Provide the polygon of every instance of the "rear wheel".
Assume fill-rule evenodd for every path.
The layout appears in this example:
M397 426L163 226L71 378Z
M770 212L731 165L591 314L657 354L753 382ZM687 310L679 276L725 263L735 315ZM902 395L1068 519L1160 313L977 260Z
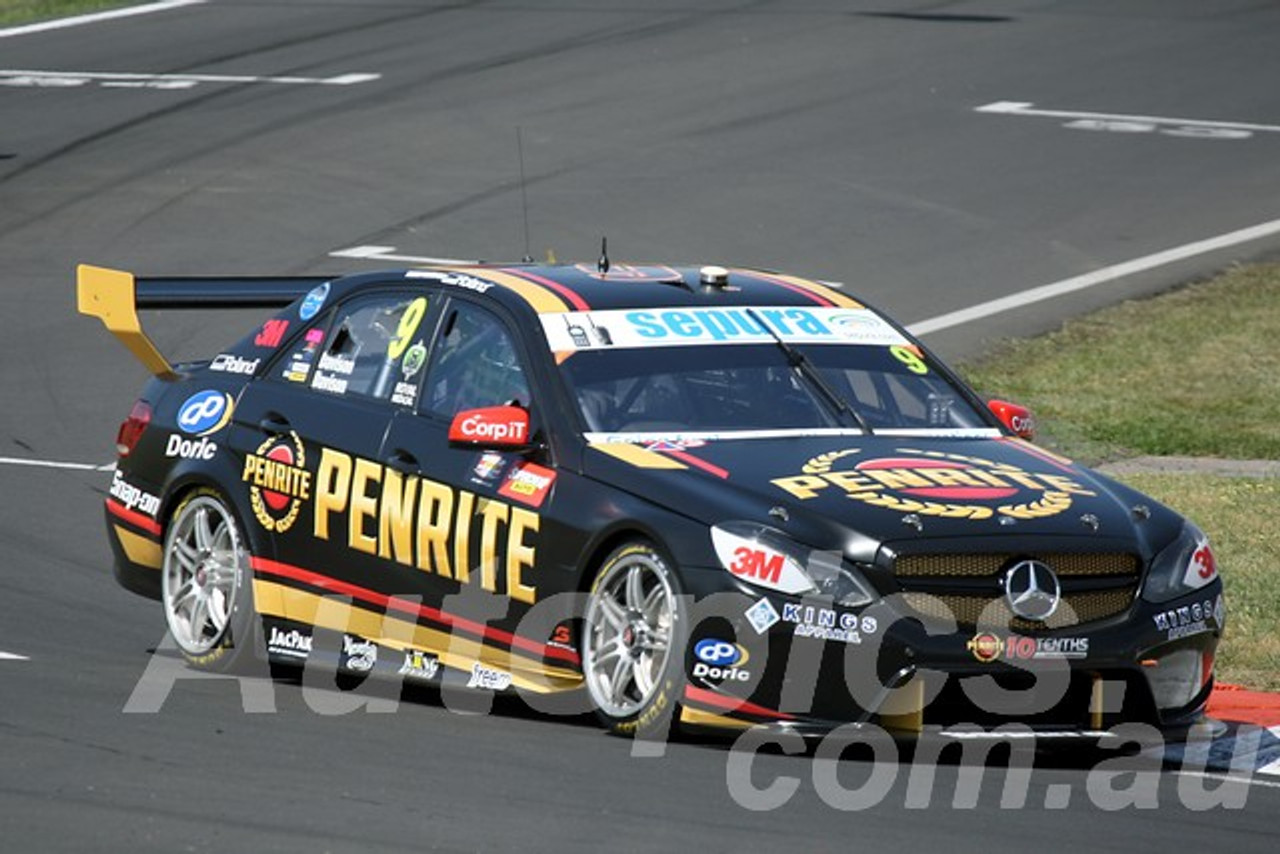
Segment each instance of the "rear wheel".
M621 735L664 736L676 709L683 683L682 673L686 617L679 584L666 559L648 542L632 542L619 547L605 560L590 592L584 620L583 667L587 688L599 717L611 731Z
M169 631L185 659L199 668L226 671L251 659L253 615L248 545L235 517L219 495L203 488L185 498L174 512L166 534L162 570L162 602Z

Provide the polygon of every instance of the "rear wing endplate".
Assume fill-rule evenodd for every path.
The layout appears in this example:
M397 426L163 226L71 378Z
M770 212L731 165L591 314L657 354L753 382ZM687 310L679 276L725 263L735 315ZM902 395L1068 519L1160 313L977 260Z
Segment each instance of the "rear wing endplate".
M124 271L83 264L77 266L77 306L80 313L96 317L157 377L172 378L177 374L143 330L137 314L137 309L190 308L283 308L333 277L223 277L141 278Z

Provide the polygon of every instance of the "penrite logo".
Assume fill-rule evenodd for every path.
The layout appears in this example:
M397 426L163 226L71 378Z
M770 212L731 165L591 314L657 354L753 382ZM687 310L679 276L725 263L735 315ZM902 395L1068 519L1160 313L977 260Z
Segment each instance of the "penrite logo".
M1012 464L956 454L907 448L896 449L897 456L857 460L851 468L836 469L838 461L859 454L857 447L822 454L807 461L798 475L773 479L771 483L799 499L808 500L833 487L843 492L847 497L874 506L898 512L952 518L983 520L996 516L1024 520L1058 515L1072 506L1074 496L1095 496L1091 491L1064 474L1030 471Z
M242 480L250 485L249 491L251 505L258 522L269 531L280 533L287 531L296 521L303 501L310 499L311 473L305 469L305 449L297 432L291 431L287 436L273 436L262 443L253 454L246 455Z

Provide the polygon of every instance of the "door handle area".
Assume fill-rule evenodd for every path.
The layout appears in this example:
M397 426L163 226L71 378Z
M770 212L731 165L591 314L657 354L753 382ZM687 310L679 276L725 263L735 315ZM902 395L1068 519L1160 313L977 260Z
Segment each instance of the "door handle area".
M405 474L417 474L420 470L417 458L411 453L403 449L396 449L387 456L385 462L388 467Z
M258 425L260 429L267 433L278 435L289 432L291 428L291 424L287 418L275 413L271 413L259 420Z

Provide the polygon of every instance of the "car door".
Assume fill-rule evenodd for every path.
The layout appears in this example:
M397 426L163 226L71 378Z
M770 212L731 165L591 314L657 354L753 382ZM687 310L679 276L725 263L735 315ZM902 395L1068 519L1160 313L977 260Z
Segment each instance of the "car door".
M413 407L425 357L431 302L420 290L401 287L357 294L335 305L294 336L261 378L249 384L236 406L231 440L244 458L242 482L256 523L272 535L275 551L270 560L255 561L259 611L269 615L311 624L322 597L338 591L358 605L375 608L389 594L416 589L419 572L401 571L388 558L389 543L383 533L387 490L395 487L378 458L383 439L396 408Z
M413 561L428 574L429 604L437 608L468 584L509 599L511 608L497 623L512 627L538 596L535 562L539 545L540 511L553 490L557 473L544 452L499 447L492 443L470 444L450 441L450 427L458 414L508 405L530 413L536 434L538 420L523 343L506 320L495 311L470 300L453 297L441 312L438 331L415 412L404 408L394 417L384 443L383 458L420 478Z

